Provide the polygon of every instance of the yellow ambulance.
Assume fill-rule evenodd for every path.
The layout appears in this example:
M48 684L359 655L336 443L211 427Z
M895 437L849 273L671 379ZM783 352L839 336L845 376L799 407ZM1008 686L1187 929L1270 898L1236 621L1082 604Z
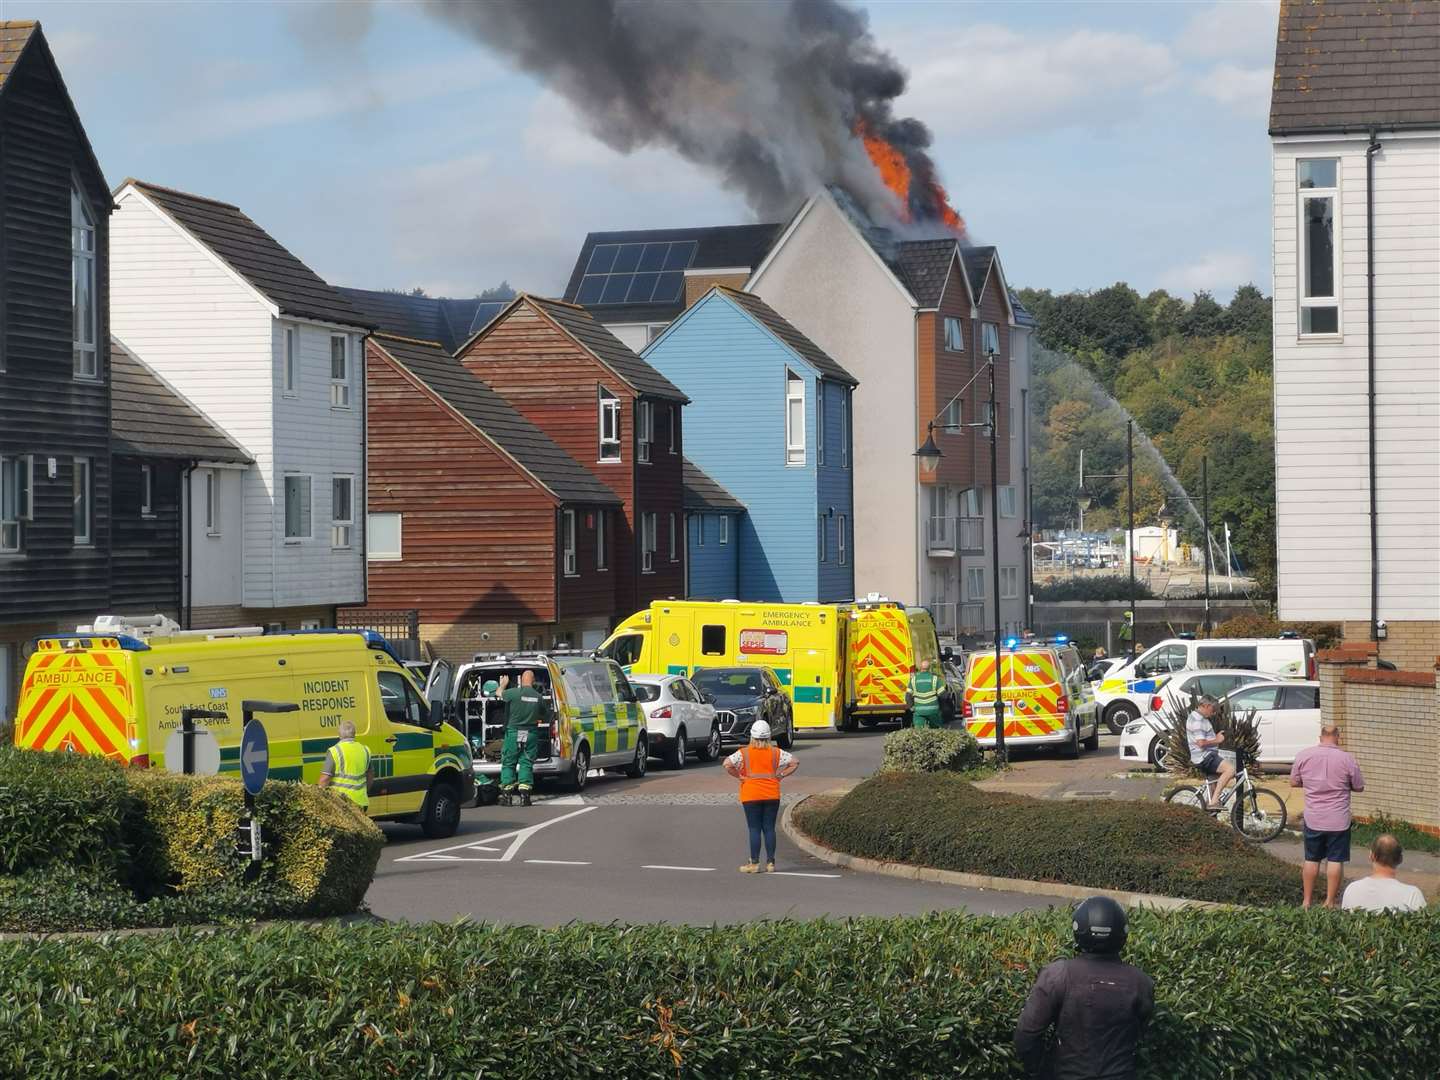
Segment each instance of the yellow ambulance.
M1075 646L1066 640L1024 643L1012 637L998 655L995 649L970 652L960 710L967 729L985 749L996 744L996 673L998 661L1000 689L1005 712L1005 739L1007 747L1054 746L1064 757L1077 758L1082 748L1093 751L1099 749L1100 725L1098 704L1085 676L1085 667Z
M624 620L600 648L599 654L620 664L627 672L688 675L701 668L752 664L773 668L793 703L796 729L854 729L859 723L906 716L905 691L910 674L921 658L939 663L939 645L928 610L910 609L876 596L845 604L776 604L733 601L659 601Z
M350 720L371 754L370 817L415 822L431 837L452 836L458 827L461 806L474 797L470 757L462 732L441 722L383 638L369 630L264 634L260 627L187 631L162 618L130 621L110 615L70 635L39 637L24 674L15 727L15 745L31 749L98 754L135 767L160 766L179 771L179 763L165 761L167 739L179 728L183 708L223 711L225 718L196 720L196 725L212 733L219 748L219 773L238 776L244 700L297 703L299 711L256 714L268 733L271 779L316 783L328 748L337 741L340 722Z

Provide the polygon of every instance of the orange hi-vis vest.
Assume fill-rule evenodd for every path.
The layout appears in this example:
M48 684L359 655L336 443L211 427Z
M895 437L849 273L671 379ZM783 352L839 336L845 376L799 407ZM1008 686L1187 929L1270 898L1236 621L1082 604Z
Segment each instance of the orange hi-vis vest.
M780 780L779 775L781 751L775 747L762 748L746 746L740 749L742 759L740 797L741 802L778 800L780 796Z

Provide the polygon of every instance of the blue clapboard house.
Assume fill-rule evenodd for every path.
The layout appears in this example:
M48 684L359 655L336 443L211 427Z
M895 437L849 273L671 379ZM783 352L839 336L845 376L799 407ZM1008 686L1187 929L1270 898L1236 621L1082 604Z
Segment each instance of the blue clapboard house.
M731 496L745 512L725 515L705 511L699 498L689 513L687 553L691 567L691 596L706 597L727 580L727 557L733 560L734 599L759 602L843 601L854 598L851 400L857 380L757 296L718 285L698 300L645 349L644 358L687 394L685 453L695 470Z

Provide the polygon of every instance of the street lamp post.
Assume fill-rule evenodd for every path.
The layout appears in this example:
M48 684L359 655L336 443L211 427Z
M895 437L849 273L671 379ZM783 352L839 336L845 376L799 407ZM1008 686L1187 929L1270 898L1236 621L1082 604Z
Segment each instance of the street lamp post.
M1202 539L1204 550L1204 633L1208 638L1211 628L1211 613L1210 609L1211 593L1211 567L1208 468L1208 456L1203 456L1202 461L1202 498L1204 535Z

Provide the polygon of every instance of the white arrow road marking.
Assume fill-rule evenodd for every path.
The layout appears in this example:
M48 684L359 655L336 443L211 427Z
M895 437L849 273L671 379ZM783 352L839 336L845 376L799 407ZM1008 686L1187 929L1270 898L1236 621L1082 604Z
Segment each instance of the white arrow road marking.
M486 837L480 839L399 858L395 862L421 861L431 859L447 861L502 862L512 861L524 842L540 830L599 808L594 806L587 806L564 815L524 828ZM445 853L461 851L493 851L497 849L488 846L507 839L511 842L504 852L497 857L474 858L463 855L448 855Z
M266 760L268 754L255 747L251 746L246 748L242 758L243 764L248 771L253 771L257 763Z
M713 872L715 868L705 867L661 865L643 865L642 869L657 870L682 871L705 872Z

